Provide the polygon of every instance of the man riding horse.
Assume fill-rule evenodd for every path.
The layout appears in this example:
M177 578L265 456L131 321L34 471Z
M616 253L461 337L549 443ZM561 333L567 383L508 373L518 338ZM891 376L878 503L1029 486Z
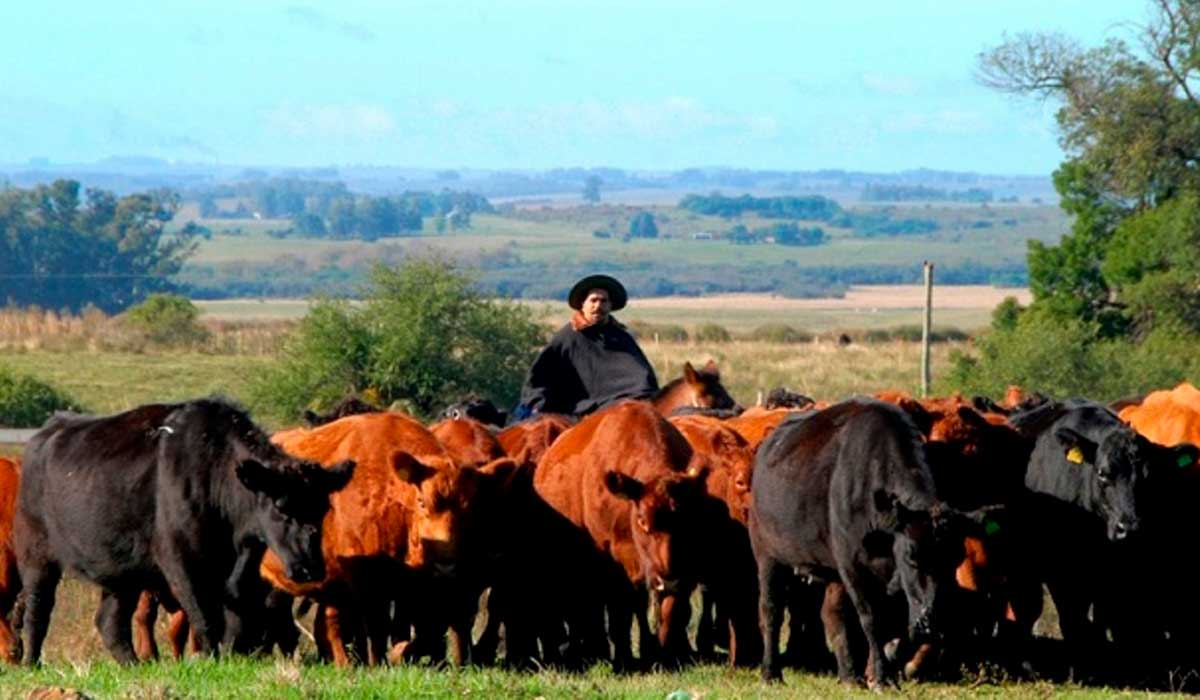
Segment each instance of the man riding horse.
M654 370L632 335L610 313L625 307L628 298L626 290L618 280L606 275L592 275L582 279L573 286L568 297L568 304L575 312L569 323L557 331L532 365L521 394L521 401L513 417L520 419L539 413L556 413L583 416L620 399L649 399L660 389Z

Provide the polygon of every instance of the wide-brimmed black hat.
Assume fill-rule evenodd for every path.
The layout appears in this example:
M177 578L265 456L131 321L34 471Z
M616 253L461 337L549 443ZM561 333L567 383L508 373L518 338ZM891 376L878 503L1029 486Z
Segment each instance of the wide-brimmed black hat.
M592 275L579 280L572 288L568 297L568 303L570 307L579 311L590 290L595 289L603 289L608 292L612 310L616 311L624 307L628 299L627 292L621 283L613 277L606 275Z

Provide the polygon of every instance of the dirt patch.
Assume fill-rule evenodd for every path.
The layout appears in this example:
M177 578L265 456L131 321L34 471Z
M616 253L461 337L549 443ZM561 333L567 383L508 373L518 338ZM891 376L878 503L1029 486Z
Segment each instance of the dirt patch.
M769 294L731 294L697 297L658 297L633 299L630 305L639 309L661 308L666 309L711 309L720 308L794 310L823 309L859 309L863 310L921 308L924 304L924 288L920 285L866 285L850 287L844 298L793 299ZM934 309L991 309L1007 297L1015 296L1021 304L1028 304L1033 297L1027 288L1004 288L980 285L935 285L933 292Z

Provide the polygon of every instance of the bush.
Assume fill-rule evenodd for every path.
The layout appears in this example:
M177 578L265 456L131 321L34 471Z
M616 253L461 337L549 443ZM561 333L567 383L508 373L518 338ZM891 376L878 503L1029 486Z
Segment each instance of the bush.
M783 323L769 323L757 327L748 335L751 340L774 343L803 343L812 342L814 335Z
M285 420L296 420L305 408L324 409L350 392L374 394L384 405L408 400L424 418L433 415L436 410L468 393L476 393L501 405L515 404L526 372L545 333L525 306L486 298L473 289L473 279L450 263L436 260L413 260L395 269L380 264L373 269L362 309L341 301L325 300L317 303L287 343L277 366L251 385L252 400L264 411Z
M721 325L713 323L705 323L696 327L692 335L693 339L697 342L728 342L733 339L729 331Z
M54 387L31 376L19 374L7 367L0 365L0 425L15 428L32 428L41 426L56 410L79 410L76 402Z
M149 340L155 343L166 345L186 345L204 341L209 335L208 331L198 323L199 309L186 297L174 294L159 293L150 295L146 300L132 307L126 312L125 317L129 324L146 335Z
M637 338L644 340L650 340L656 337L661 341L668 342L686 342L690 339L688 332L684 327L674 324L661 324L643 321L633 321L626 324L629 331Z

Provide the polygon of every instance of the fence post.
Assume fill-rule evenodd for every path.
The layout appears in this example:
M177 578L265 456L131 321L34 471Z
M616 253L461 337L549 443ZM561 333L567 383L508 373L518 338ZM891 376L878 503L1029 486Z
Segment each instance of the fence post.
M924 260L923 266L925 293L925 300L922 336L921 373L921 394L923 398L928 397L931 378L930 353L932 309L933 263Z

